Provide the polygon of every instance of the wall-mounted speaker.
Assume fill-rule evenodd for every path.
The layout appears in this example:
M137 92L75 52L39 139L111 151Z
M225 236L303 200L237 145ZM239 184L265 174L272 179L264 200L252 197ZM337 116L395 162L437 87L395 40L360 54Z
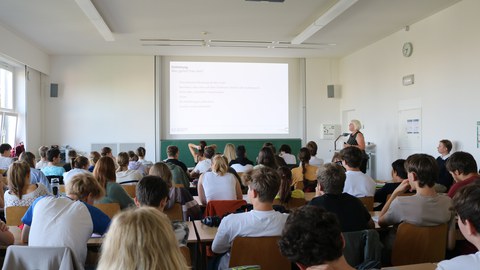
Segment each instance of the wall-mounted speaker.
M335 89L335 85L327 85L327 98L334 98L339 94L334 93L336 92Z
M50 85L50 97L54 98L58 97L58 84L54 83L53 83L51 84Z

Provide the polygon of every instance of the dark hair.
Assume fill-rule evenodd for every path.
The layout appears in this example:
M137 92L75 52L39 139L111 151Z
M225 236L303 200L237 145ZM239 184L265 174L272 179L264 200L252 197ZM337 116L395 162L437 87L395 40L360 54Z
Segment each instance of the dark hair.
M150 175L142 178L138 183L136 187L136 197L141 206L147 206L158 207L161 201L168 197L169 193L169 189L165 181L161 177L157 176Z
M444 139L439 141L441 142L439 143L441 143L446 147L448 152L450 152L452 150L453 146L452 142L450 140Z
M317 144L313 141L309 141L306 146L310 152L311 156L316 156L318 149L318 148Z
M207 145L206 141L200 141L199 143L200 149L198 149L198 155L200 156L204 156L204 152Z
M170 144L167 148L167 156L172 157L173 157L177 154L179 150L177 146L171 145Z
M362 160L362 154L363 156L362 150L356 147L352 146L344 148L340 152L340 154L342 158L349 167L354 168L359 168L361 164Z
M407 179L408 177L407 173L405 169L405 159L396 159L398 160L394 161L391 165L394 172L402 179Z
M112 153L112 149L109 147L103 147L101 150L101 156L104 157L102 156L106 156L111 153Z
M58 157L60 154L60 150L57 148L52 148L47 151L47 159L49 162L53 162L53 159Z
M271 168L276 169L278 166L276 162L274 154L271 148L269 147L264 147L259 151L257 164L261 164Z
M95 165L93 172L93 174L95 178L100 184L102 186L106 189L107 182L116 182L115 164L112 158L107 156L104 156L99 159Z
M335 214L329 213L319 206L306 205L298 209L289 215L285 224L282 235L279 241L279 246L282 254L294 263L299 263L307 267L323 264L327 262L334 261L342 256L343 244L340 225Z
M215 151L213 147L205 147L204 150L204 154L203 154L205 158L210 159L215 155Z
M407 172L412 172L416 174L418 179L419 186L423 188L426 184L429 187L433 187L439 175L439 169L438 165L436 161L432 156L425 154L414 154L409 156L405 162L405 168Z
M88 166L89 164L89 162L88 158L87 158L83 156L77 156L79 157L75 158L74 165L75 163L75 168L79 168L82 169Z
M246 149L244 145L238 145L236 149L236 156L239 158L245 158L246 156Z
M453 198L453 207L464 224L466 220L469 220L475 228L477 232L480 231L480 182L477 181L472 184L467 185L459 189L455 194Z
M28 163L31 168L35 168L35 155L33 153L29 152L24 152L20 155L19 160Z
M139 158L137 154L136 155L134 151L128 151L129 161L138 161Z
M118 154L117 161L118 165L121 167L123 167L128 166L129 162L129 156L127 152L121 152Z
M276 149L274 145L270 142L265 142L263 146L264 147L269 147L272 151L275 156L276 153Z
M342 166L335 163L329 163L319 167L318 175L317 179L319 184L324 192L328 194L334 194L338 195L343 193L346 177L345 171Z
M454 153L447 159L446 163L446 167L449 172L452 172L457 171L461 174L466 175L472 173L476 173L478 170L477 164L474 158L471 154L466 152L459 151Z
M284 203L288 203L291 197L292 172L291 171L288 167L282 166L277 169L277 173L279 174L281 182L280 184L279 193L278 191L280 202Z
M39 153L42 158L46 158L47 152L50 149L46 146L41 146L39 149Z
M3 143L5 144L1 144L0 147L0 154L2 154L6 151L11 150L12 148L9 144Z
M304 148L301 148L298 155L302 169L302 172L304 180L305 180L305 174L307 170L306 167L307 164L309 164L309 161L311 157L310 152L307 147L302 147Z
M136 151L136 154L140 157L144 157L146 153L146 151L144 147L138 147Z
M282 144L279 149L280 152L284 152L290 154L291 154L291 148L290 146L286 144Z
M248 172L244 176L245 184L249 186L249 188L253 189L257 192L260 202L272 202L276 196L279 190L280 184L280 177L277 172L273 169L268 167L261 167Z

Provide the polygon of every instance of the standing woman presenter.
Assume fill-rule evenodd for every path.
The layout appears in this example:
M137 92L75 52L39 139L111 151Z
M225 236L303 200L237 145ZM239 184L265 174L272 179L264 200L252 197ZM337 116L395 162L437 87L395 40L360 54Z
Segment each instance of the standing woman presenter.
M361 122L355 119L350 121L349 127L349 131L351 132L347 141L344 145L344 149L345 147L349 147L351 146L359 148L363 153L361 166L360 164L360 170L364 173L366 173L367 164L369 158L365 151L365 141L363 133L360 131L361 127Z

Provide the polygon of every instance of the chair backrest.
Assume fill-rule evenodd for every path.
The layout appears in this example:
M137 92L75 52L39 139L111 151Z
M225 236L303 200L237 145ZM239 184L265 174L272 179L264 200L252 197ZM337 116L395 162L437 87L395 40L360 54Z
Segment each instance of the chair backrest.
M175 184L175 187L178 188L185 188L184 184Z
M447 232L448 228L447 224L443 224L429 227L412 225L407 223L401 223L398 227L394 243L393 244L391 261L394 266L401 265L423 263L431 263L438 262L445 259L445 255L447 242Z
M174 203L172 207L168 209L164 209L164 213L168 216L171 221L183 221L183 214L182 205L179 203Z
M114 215L120 212L120 204L118 203L99 203L93 205L100 210L112 219Z
M83 269L83 265L79 263L74 254L68 247L39 247L13 245L8 247L2 269L14 269L18 270L39 269L58 269L62 270L73 269Z
M135 198L136 196L136 185L121 185L127 193L131 198Z
M190 249L186 246L182 246L181 245L180 250L186 261L188 267L191 267L192 266L190 253Z
M232 244L229 266L230 267L246 265L260 265L262 270L287 270L291 269L291 264L288 259L281 254L278 244L279 236L272 236L270 237L236 237Z
M287 210L292 210L305 205L306 204L306 200L303 198L290 198L290 199L287 204L282 203L279 199L275 199L273 202L273 205L280 205L284 206Z
M6 225L11 226L18 226L22 224L21 220L25 213L29 207L30 206L10 206L5 209L6 219Z
M244 200L213 200L208 202L205 212L205 216L217 216L222 217L226 214L235 212L236 210L242 206L247 204L248 203Z
M374 207L374 197L372 196L368 197L358 197L358 199L360 199L367 209L369 211L373 211Z

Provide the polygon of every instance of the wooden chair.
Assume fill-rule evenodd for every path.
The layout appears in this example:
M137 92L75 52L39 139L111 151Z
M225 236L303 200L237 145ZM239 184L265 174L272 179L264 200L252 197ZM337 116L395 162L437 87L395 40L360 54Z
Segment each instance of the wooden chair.
M374 205L374 197L372 196L368 197L358 197L358 199L360 199L367 209L369 211L373 211Z
M276 199L273 201L273 205L280 205L284 206L287 210L293 210L306 204L306 200L303 198L291 198L288 203L284 204L278 199Z
M229 262L229 267L248 265L260 265L262 270L287 270L291 269L291 264L287 258L282 255L277 243L280 237L278 236L272 236L270 237L236 237L232 243L230 263Z
M172 221L183 221L183 214L182 205L179 203L174 203L174 205L169 209L165 209L164 212L169 218Z
M186 261L188 267L191 268L192 264L191 262L190 249L186 246L182 246L181 245L180 250Z
M22 224L21 220L25 213L29 207L30 206L11 206L6 208L5 207L6 221L6 225L11 226L18 226Z
M120 212L120 207L119 203L100 203L98 204L94 204L94 206L100 210L112 219L114 215Z
M185 188L184 184L175 184L175 187L178 188Z
M135 198L136 196L136 185L121 185L131 198Z
M447 236L448 224L443 224L429 227L412 225L407 223L401 223L398 227L392 250L391 261L394 266L423 263L431 263L438 262L445 259L445 255L447 243Z

